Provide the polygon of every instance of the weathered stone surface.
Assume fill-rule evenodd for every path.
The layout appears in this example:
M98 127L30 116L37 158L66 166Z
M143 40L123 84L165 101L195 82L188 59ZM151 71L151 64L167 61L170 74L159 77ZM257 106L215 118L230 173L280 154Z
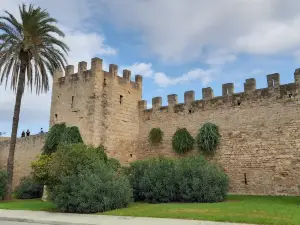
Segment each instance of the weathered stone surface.
M206 122L212 122L218 125L222 136L221 143L214 158L208 158L223 167L230 177L230 192L241 194L288 195L300 195L300 117L299 80L298 71L295 72L295 83L280 85L279 80L279 74L267 75L268 88L256 89L256 83L253 78L247 79L244 86L246 92L234 93L233 83L224 84L222 96L214 97L212 88L203 89L203 99L194 101L194 91L185 92L185 103L178 104L177 95L168 95L168 106L162 106L162 97L156 97L153 101L153 109L146 109L147 102L142 100L142 79L140 75L135 76L135 82L129 80L131 71L125 70L123 77L117 76L117 65L110 64L110 72L102 71L102 60L98 58L93 58L91 69L87 70L85 61L79 64L79 73L74 74L73 66L69 66L65 78L60 71L55 76L52 97L50 125L61 122L78 126L86 143L96 146L103 144L106 148L108 155L116 158L125 164L138 159L161 155L173 157L179 157L172 151L171 138L178 127L186 127L195 137L199 128ZM30 162L41 150L44 140L44 136L34 136L18 140L16 152L16 167L14 184L18 183L20 178L30 173ZM150 130L155 127L160 127L164 133L164 140L161 146L155 149L148 145L148 135ZM0 142L0 168L5 167L9 145L9 141ZM199 154L196 149L191 154Z
M14 172L13 187L15 188L19 183L22 178L29 175L31 171L31 162L35 160L38 155L40 154L44 144L46 136L46 134L41 135L35 135L18 139L16 146L14 166ZM10 142L9 140L5 140L0 142L0 169L6 169L8 155Z

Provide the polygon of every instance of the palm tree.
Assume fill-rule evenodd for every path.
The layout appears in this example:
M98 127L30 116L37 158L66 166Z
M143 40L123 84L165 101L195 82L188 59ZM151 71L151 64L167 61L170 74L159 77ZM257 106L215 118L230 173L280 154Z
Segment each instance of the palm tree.
M65 55L69 50L67 45L57 38L64 37L64 33L56 26L57 20L51 17L47 11L30 4L28 8L24 3L19 9L21 20L20 22L10 13L5 10L5 16L0 16L0 84L5 83L5 89L9 79L11 83L11 88L16 94L11 135L11 139L7 164L8 181L5 199L11 199L13 174L14 168L14 158L20 111L22 96L24 92L26 80L32 92L32 86L35 86L37 94L48 91L49 87L48 74L53 75L56 70L64 70L67 61Z

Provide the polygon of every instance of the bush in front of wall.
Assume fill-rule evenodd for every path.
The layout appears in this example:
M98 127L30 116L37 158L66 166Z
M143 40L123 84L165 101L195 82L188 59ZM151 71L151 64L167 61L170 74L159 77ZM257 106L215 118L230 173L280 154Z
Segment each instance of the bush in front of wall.
M159 128L152 128L149 133L148 140L151 145L156 146L162 143L164 134L163 131Z
M206 160L205 160L203 156L188 156L190 157L185 157L176 161L175 167L174 184L177 188L177 194L178 198L177 201L182 202L203 202L207 203L218 202L224 201L227 195L229 187L229 179L227 174L220 168L216 165Z
M51 181L49 173L49 165L52 159L52 155L40 155L38 156L37 156L36 160L31 162L32 176L35 181L41 184L47 185L52 183L51 182Z
M198 133L196 137L196 143L199 151L203 151L201 152L208 154L214 154L220 142L220 139L221 135L220 135L218 126L212 123L207 122L200 128Z
M79 130L78 127L74 126L70 127L66 127L63 132L60 139L60 143L67 144L79 143L83 143L83 139L82 138Z
M131 184L133 188L134 201L144 201L150 203L184 202L219 202L224 200L227 195L229 183L229 179L226 173L220 168L214 164L205 160L203 156L190 156L177 159L171 159L163 158L142 160L131 163L130 167L126 168L126 172L130 179Z
M173 138L172 139L172 147L175 152L179 154L183 154L192 150L193 149L195 140L194 139L191 135L186 128L178 128L174 134Z
M42 185L38 183L31 177L26 177L22 179L19 185L15 190L15 192L14 193L17 199L28 199L41 198L43 193L43 185Z
M63 134L66 128L66 124L64 123L58 123L60 124L56 124L51 127L47 135L45 143L43 150L43 154L47 154L49 155L54 152L55 152L60 142L62 134Z
M50 163L49 170L51 180L54 180L53 184L49 185L49 197L57 206L61 210L65 212L90 213L102 212L125 207L132 201L132 189L128 177L122 173L119 172L121 165L116 159L109 159L106 154L102 145L97 148L91 146L87 146L82 143L78 143L76 144L60 144L57 150L53 155Z
M151 203L166 203L172 201L176 199L176 187L174 181L174 164L174 160L161 157L159 159L155 158L143 160L136 161L131 164L127 171L127 175L129 176L131 184L133 188L133 195L135 201L145 201Z
M2 200L4 198L5 194L6 187L7 183L7 172L4 170L0 170L0 200Z

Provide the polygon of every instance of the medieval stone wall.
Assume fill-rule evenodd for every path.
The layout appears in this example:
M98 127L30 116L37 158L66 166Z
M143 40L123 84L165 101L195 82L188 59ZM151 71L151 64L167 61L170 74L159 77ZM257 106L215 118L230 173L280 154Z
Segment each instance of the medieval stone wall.
M92 71L87 69L87 62L80 62L78 66L78 73L74 73L74 65L67 66L65 75L60 71L55 74L54 78L52 94L52 99L50 117L50 126L57 123L65 122L69 126L78 126L81 132L82 136L87 143L92 143L92 136L93 130L88 129L94 124L89 122L94 120L94 102L92 96L94 87L93 82L94 77L92 75Z
M234 93L234 87L232 83L222 84L222 96L214 97L213 91L210 87L202 89L202 100L195 100L195 91L187 91L184 96L184 103L178 104L177 95L168 95L168 106L162 106L162 97L155 97L152 101L152 109L146 109L147 103L141 100L142 96L142 78L139 74L135 76L135 81L131 81L131 71L123 70L123 76L118 76L118 67L112 63L109 67L109 72L103 71L101 58L94 58L91 62L91 69L87 71L87 62L80 62L78 66L78 72L74 74L74 66L67 66L65 74L61 72L56 72L53 87L50 122L50 126L56 123L65 122L69 125L78 126L85 142L97 146L102 144L106 147L108 155L126 163L139 159L161 155L173 157L179 157L173 152L171 142L173 135L178 127L187 128L195 138L199 128L206 122L212 122L218 125L222 136L220 145L217 153L211 160L225 168L230 178L230 192L238 194L289 195L300 195L300 70L295 70L295 83L280 85L280 74L272 74L267 76L267 88L257 89L255 78L247 79L244 85L244 93ZM30 164L41 150L45 140L45 135L38 135L18 139L16 150L14 188L19 183L20 179L30 173ZM148 136L150 129L158 126L164 133L164 140L162 145L156 149L148 145ZM0 169L5 168L9 146L9 141L0 141ZM199 154L196 149L191 154Z
M53 86L51 110L50 125L57 123L64 122L69 126L73 125L78 126L85 142L94 146L105 145L109 157L114 157L124 163L134 159L134 152L138 137L139 122L138 118L139 114L138 107L138 103L142 98L142 78L139 74L135 76L135 82L131 81L131 72L124 69L122 77L118 76L118 66L110 63L108 72L102 70L102 59L94 58L91 63L91 69L87 70L87 62L80 62L78 66L78 73L74 73L74 66L71 65L67 66L65 74L60 71L56 72Z
M44 144L46 136L46 134L42 134L40 135L34 135L27 137L17 139L16 148L15 154L14 169L13 188L15 188L23 177L30 175L31 169L31 162L35 160L38 154L40 154ZM6 169L8 153L9 151L10 140L0 141L0 169Z
M116 76L118 68L116 65L110 65L110 72L105 74L106 80L106 85L105 85L102 97L103 103L103 109L104 109L102 117L104 118L105 122L106 135L104 145L106 147L108 155L118 159L123 163L127 163L135 159L135 149L136 149L139 131L139 118L138 103L142 98L142 90L141 86L142 78L138 75L135 76L135 82L131 81L131 72L128 70L123 70L123 76L121 77Z
M145 110L146 104L145 100L139 103L140 110L139 151L137 155L138 159L159 155L177 157L173 151L171 142L173 135L178 127L187 129L195 137L200 127L206 122L212 122L218 125L222 136L221 143L216 155L212 160L226 169L230 179L230 191L237 194L292 195L300 195L300 105L299 86L295 83L279 86L279 74L268 75L268 88L256 90L255 79L248 79L245 84L245 92L234 94L233 84L223 84L223 96L214 98L212 88L203 89L203 100L194 101L194 91L185 92L185 103L178 104L176 95L168 95L168 106L162 108L160 96L152 99L153 108ZM161 147L155 149L149 146L147 139L150 129L158 126L164 133L164 141ZM298 84L299 71L295 72L295 80ZM197 154L196 148L191 154Z

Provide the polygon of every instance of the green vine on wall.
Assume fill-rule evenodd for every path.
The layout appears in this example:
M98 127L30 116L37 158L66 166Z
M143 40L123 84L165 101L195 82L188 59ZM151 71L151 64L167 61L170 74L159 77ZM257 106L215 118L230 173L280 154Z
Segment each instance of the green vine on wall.
M174 134L173 138L172 139L172 147L175 152L179 154L183 154L192 150L193 149L195 140L194 139L191 135L186 128L178 128Z
M210 154L214 154L220 142L221 135L220 135L218 126L212 123L208 122L207 122L200 128L198 133L196 137L196 143L199 151L202 151L203 153Z
M162 143L164 134L162 130L159 128L152 128L149 133L148 140L150 144L150 145L155 146L156 146Z

